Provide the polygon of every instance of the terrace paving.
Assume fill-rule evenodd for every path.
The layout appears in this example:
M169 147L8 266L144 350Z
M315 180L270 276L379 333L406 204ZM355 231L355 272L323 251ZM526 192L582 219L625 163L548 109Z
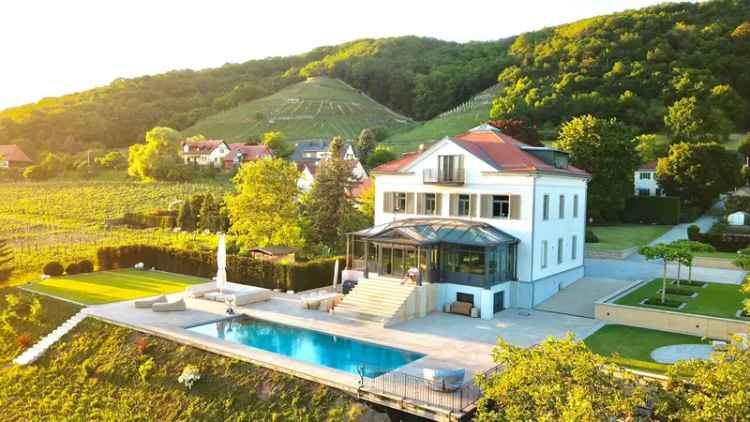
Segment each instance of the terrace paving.
M537 310L580 316L588 318L595 318L595 302L600 299L610 295L632 284L632 281L621 280L608 278L602 278L584 277L560 291L536 307Z

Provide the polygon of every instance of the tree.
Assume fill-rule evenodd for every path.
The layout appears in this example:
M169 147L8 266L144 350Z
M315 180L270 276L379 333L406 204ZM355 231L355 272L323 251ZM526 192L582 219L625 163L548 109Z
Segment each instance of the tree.
M368 187L363 191L358 200L359 204L359 210L370 220L368 221L374 222L375 206L375 184L373 180L369 187Z
M493 361L503 368L490 376L478 379L483 395L477 403L476 418L477 422L514 421L589 421L630 420L635 414L637 408L645 406L648 396L647 390L629 373L615 369L606 363L605 358L590 351L583 342L575 341L571 333L560 339L548 338L540 344L529 348L513 346L501 339L492 353Z
M678 100L670 106L664 118L665 126L675 143L686 142L697 142L705 136L705 124L704 117L698 106L698 101L696 97L687 97Z
M745 159L746 164L750 158L750 132L747 133L747 134L742 140L739 144L737 150L740 154L742 154Z
M272 132L267 132L263 134L262 143L268 146L272 151L274 155L279 158L288 158L293 151L286 141L286 137L283 133L278 131Z
M165 127L155 127L145 135L145 144L136 144L129 147L128 166L128 174L144 181L165 180L178 180L182 178L182 174L178 166L181 166L178 150L179 133L173 129Z
M571 164L587 171L592 175L588 187L588 212L590 217L600 222L616 221L619 217L619 213L624 209L626 200L633 195L633 181L634 173L640 162L635 143L626 126L614 119L607 120L585 115L573 119L563 125L555 145L569 154Z
M660 243L654 246L645 246L639 249L639 254L644 256L647 260L662 260L663 270L662 278L661 301L663 304L666 300L667 278L667 264L676 260L677 256L676 249L666 244Z
M8 280L13 270L11 264L13 260L13 255L8 244L6 240L0 238L0 283Z
M668 145L665 143L661 143L656 135L652 134L642 134L635 138L637 144L636 149L644 163L655 161L659 158L666 156L668 153Z
M269 160L258 160L244 164L234 178L235 188L238 194L225 198L231 221L230 232L236 235L239 244L247 248L274 245L283 245L295 247L303 247L303 241L300 223L300 216L297 200L300 192L297 186L297 181L300 175L295 165L281 159L276 158Z
M329 151L333 159L341 159L344 154L344 147L345 149L344 140L338 136L333 138L329 144Z
M692 272L694 253L707 253L716 251L715 247L709 244L685 239L675 240L669 244L673 247L683 249L689 253L682 257L682 264L688 266L689 274L688 282L692 283ZM678 285L679 283L679 275L678 277Z
M694 206L709 207L721 193L731 190L741 184L740 167L735 154L727 151L719 144L713 142L691 144L683 143L671 145L669 156L658 160L656 171L657 181L667 195L680 197L682 201Z
M492 120L487 123L501 130L501 132L520 141L532 146L545 146L539 139L539 135L535 127L531 126L521 119L502 119L498 120Z
M351 195L352 189L358 182L352 173L352 164L342 158L339 145L343 142L338 137L331 142L331 149L332 157L321 162L320 168L310 191L304 201L304 212L306 232L305 237L308 245L321 245L336 251L345 237L347 230L345 223L355 211L355 203Z
M196 226L196 220L192 205L191 205L190 201L183 201L179 210L176 221L176 225L182 229L186 231L191 231L195 230Z
M366 165L367 163L368 168L374 168L380 165L385 163L396 159L396 155L391 148L384 145L378 145L368 159Z
M374 150L376 148L377 144L376 136L372 130L368 128L361 129L361 131L354 144L355 150L358 158L362 163L366 163L370 155Z
M207 230L211 232L216 232L220 230L219 211L218 205L214 200L213 196L209 193L204 197L200 210L198 228L201 230Z
M112 151L101 157L95 159L96 163L103 168L110 169L121 169L127 167L127 159L118 151Z

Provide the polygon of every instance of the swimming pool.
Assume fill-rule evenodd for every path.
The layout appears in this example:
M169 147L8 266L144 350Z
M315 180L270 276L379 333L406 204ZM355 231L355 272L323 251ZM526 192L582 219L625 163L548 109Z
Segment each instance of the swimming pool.
M419 353L383 346L316 331L243 316L188 328L189 331L287 356L294 359L351 373L358 374L362 367L366 368L364 376L375 377L400 367L425 356Z

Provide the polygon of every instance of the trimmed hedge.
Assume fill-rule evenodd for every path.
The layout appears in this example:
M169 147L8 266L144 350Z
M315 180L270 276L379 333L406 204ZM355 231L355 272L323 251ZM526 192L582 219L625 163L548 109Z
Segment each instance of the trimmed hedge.
M94 268L94 266L92 262L88 260L84 260L78 263L78 268L80 273L89 273L93 272Z
M674 225L679 224L681 215L681 207L679 198L673 197L641 196L634 196L627 200L623 216L623 220L628 223L647 224L655 224Z
M727 233L726 228L724 224L716 224L706 233L701 233L698 226L692 225L688 227L688 236L689 240L697 241L709 244L715 247L717 251L724 252L730 252L735 253L750 246L750 237L744 236L732 236L731 233Z
M80 267L78 263L72 263L68 264L64 272L68 275L73 275L78 274L82 271L80 271Z
M333 280L335 261L341 257L325 258L307 262L285 264L234 255L227 255L227 277L232 282L266 288L299 291L314 289L330 285ZM211 252L197 251L146 245L131 245L118 247L102 247L97 252L98 267L101 271L122 268L129 268L142 261L147 269L153 267L164 271L207 278L213 277L216 273L216 255Z
M54 261L50 262L43 267L43 274L50 276L61 276L64 271L63 265L58 262Z

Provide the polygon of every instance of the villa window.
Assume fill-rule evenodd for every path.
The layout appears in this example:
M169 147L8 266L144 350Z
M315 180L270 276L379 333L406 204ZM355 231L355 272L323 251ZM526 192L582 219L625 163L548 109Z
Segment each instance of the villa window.
M480 275L485 275L485 270L484 266L485 262L485 252L483 247L475 247L465 246L460 248L456 247L446 249L445 255L447 260L447 266L448 272L457 273L464 273Z
M640 179L643 180L650 180L651 178L651 173L649 172L641 172L639 176Z
M549 218L549 212L550 196L546 193L543 197L543 220L548 220Z
M559 217L560 219L564 219L565 217L565 199L564 195L560 195L559 198Z
M435 193L425 193L424 196L424 207L423 214L428 215L435 215L437 208L437 198Z
M548 262L548 243L545 239L541 243L541 268L543 269L547 268Z
M574 195L573 200L573 218L578 218L578 195Z
M571 241L571 259L575 261L577 258L577 236L573 235Z
M469 216L470 212L470 195L464 194L458 195L458 216Z
M493 195L492 198L491 210L491 214L492 218L509 218L510 212L510 199L508 195Z
M638 194L638 196L650 196L650 190L648 189L643 188L639 188L637 192Z
M406 204L407 202L406 193L402 192L399 192L394 194L394 212L400 213L404 213L406 210Z
M474 296L473 294L463 293L458 292L456 295L456 300L457 302L468 303L474 304Z
M559 238L558 240L557 249L557 264L559 265L563 263L563 238Z

